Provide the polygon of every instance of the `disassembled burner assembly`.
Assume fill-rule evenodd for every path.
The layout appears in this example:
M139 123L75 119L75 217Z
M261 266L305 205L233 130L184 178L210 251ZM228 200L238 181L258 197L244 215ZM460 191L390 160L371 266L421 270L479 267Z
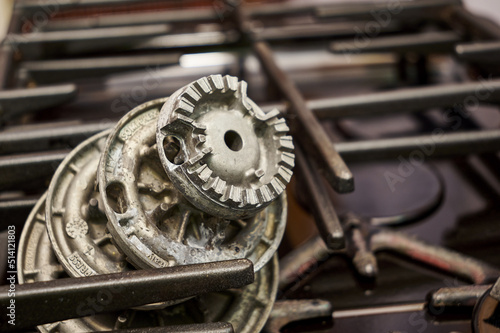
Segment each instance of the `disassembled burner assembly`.
M142 306L124 312L67 320L38 327L43 332L99 331L125 328L163 326L221 321L231 323L236 332L259 332L265 324L274 303L278 282L277 250L285 229L287 206L284 190L290 179L294 163L293 144L284 120L277 118L277 111L265 113L245 96L246 83L234 77L209 76L184 87L172 97L154 100L143 104L130 111L114 128L91 137L74 149L59 166L51 182L49 190L32 211L24 228L19 251L19 281L23 283L54 280L64 276L81 277L132 271L138 268L153 268L241 259L250 259L254 265L255 283L242 288Z
M279 244L283 235L286 221L286 200L284 194L264 210L247 219L228 220L208 214L196 208L177 190L163 170L158 155L155 142L156 122L163 100L158 100L141 105L130 112L120 121L109 138L101 160L99 174L99 185L106 213L109 218L108 227L116 243L134 265L142 268L159 267L243 258L252 259L256 272L271 259Z
M44 333L58 332L63 333L105 331L116 329L149 327L186 324L197 322L207 323L219 321L230 322L236 332L259 332L265 324L273 306L278 284L278 262L276 254L271 261L256 274L254 283L245 287L221 292L201 295L186 302L166 308L147 311L131 310L74 319L38 326L39 330ZM28 283L53 280L65 277L68 270L63 269L59 263L51 244L46 229L46 221L44 217L46 200L44 195L39 201L28 218L20 240L19 249L19 283ZM82 311L90 311L91 307L83 307Z

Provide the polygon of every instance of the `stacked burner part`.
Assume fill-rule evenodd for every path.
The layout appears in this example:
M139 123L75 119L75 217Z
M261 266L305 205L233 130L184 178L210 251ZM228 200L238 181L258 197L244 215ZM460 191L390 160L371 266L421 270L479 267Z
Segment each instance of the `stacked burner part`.
M48 192L39 200L27 220L19 246L19 282L24 283L50 281L69 276L76 278L154 268L160 268L249 258L254 265L255 282L244 287L140 306L129 310L67 320L38 326L41 332L79 332L220 322L230 323L236 332L259 332L264 326L273 306L278 286L278 262L276 252L286 227L287 202L284 190L290 179L294 163L293 144L285 121L278 117L278 111L264 112L246 96L246 83L230 76L213 75L198 80L181 89L170 97L153 100L138 106L126 114L113 129L106 130L91 137L76 147L61 163L52 179Z

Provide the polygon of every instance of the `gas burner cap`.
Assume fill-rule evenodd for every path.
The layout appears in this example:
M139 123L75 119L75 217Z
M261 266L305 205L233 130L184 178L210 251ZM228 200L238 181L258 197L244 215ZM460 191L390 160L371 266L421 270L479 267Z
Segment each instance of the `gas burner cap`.
M279 117L279 111L275 109L265 114L246 94L247 83L231 76L212 75L197 80L175 92L162 108L158 122L157 135L157 146L162 165L174 184L191 203L199 209L215 216L230 219L245 218L254 215L279 197L284 191L291 178L294 164L293 144L286 121Z

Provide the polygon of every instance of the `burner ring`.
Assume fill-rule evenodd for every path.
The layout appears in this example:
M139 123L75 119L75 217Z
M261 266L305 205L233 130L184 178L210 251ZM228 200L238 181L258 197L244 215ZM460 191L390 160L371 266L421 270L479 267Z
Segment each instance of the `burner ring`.
M246 94L247 83L231 76L212 75L195 81L174 93L162 108L158 122L157 137L157 146L162 164L174 184L194 206L213 215L230 219L246 218L259 212L282 194L290 180L294 163L293 144L291 136L287 136L289 129L284 119L278 117L280 112L275 109L267 113L263 112ZM169 156L170 142L176 140L179 152L174 156Z
M64 160L59 166L52 180L47 194L46 221L48 232L54 251L65 270L73 277L78 277L121 272L127 269L125 259L111 242L111 235L106 230L107 219L103 211L98 208L103 205L96 188L96 174L100 156L110 131L109 130L93 136L76 147Z

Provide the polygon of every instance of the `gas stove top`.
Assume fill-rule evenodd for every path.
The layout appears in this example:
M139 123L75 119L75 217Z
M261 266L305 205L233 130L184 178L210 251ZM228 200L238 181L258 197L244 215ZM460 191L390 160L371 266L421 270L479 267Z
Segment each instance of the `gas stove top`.
M459 0L386 1L365 3L261 1L156 1L110 0L79 2L17 0L9 29L0 49L0 215L3 248L0 252L2 329L50 332L104 331L131 332L409 332L500 332L500 257L500 204L500 132L499 25L468 11ZM154 252L126 252L132 243L118 241L119 231L110 232L103 206L108 204L118 216L117 230L126 224L119 219L124 213L119 188L99 193L100 182L88 181L95 190L82 202L72 204L96 221L94 242L120 266L120 270L85 265L84 255L98 256L88 248L70 253L88 224L73 220L63 237L45 227L52 223L44 204L80 195L53 184L80 172L80 160L97 164L101 155L113 161L113 149L104 144L111 132L132 122L147 132L146 117L140 118L141 111L161 108L171 94L205 76L214 82L234 76L246 82L248 97L267 114L274 112L288 123L293 140L294 174L284 196L251 220L270 221L288 213L283 237L271 221L260 245L269 249L263 254L247 256L256 268L256 275L246 260L226 261L226 253L187 266L170 264ZM154 207L163 190L148 184L148 174L163 173L159 157L146 157L138 186L142 205ZM107 302L102 273L116 273L110 280L118 286ZM98 292L97 306L78 310L77 305ZM175 296L150 291L171 284ZM69 206L63 206L52 214L62 219ZM166 214L160 204L150 215ZM242 231L250 224L249 219L237 223ZM178 266L179 280L169 280ZM14 311L8 308L13 298L17 304ZM228 147L238 150L233 137ZM8 323L13 312L17 326ZM215 225L232 224L221 218ZM197 279L203 270L207 280ZM123 290L134 290L134 297Z

